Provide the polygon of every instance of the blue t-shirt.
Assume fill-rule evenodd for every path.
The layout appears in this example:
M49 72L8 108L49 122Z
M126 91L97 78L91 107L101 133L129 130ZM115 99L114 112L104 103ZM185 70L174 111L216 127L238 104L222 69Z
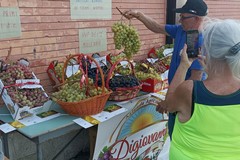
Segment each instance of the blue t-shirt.
M185 43L186 43L186 33L183 29L181 25L166 25L165 28L166 32L174 39L174 50L172 55L172 59L170 65L170 67L168 75L168 80L169 84L170 84L179 65L181 60L180 52L183 48ZM191 75L191 70L203 70L203 69L198 60L195 60L190 67L187 72L186 79L188 79ZM202 46L203 42L203 38L202 34L200 34L199 39L199 46Z

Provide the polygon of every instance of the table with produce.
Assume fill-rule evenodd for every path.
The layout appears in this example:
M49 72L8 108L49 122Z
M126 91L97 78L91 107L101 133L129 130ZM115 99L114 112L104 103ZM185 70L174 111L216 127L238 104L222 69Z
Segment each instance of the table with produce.
M97 53L85 55L80 53L68 55L64 61L55 60L50 63L46 71L51 81L54 90L50 93L46 93L40 81L31 70L28 59L20 59L17 61L1 61L0 86L1 96L13 120L10 124L16 129L35 124L60 116L62 114L51 109L51 106L56 104L67 114L78 117L74 122L85 128L89 128L95 125L99 125L104 122L108 123L107 120L112 119L117 123L119 121L124 122L125 121L119 119L123 114L134 119L141 115L139 110L144 108L141 113L145 113L142 118L143 121L150 116L149 122L144 125L139 124L138 129L125 136L137 133L158 122L164 122L164 125L158 123L163 129L157 133L159 140L166 134L166 120L161 113L157 113L154 109L159 101L165 97L163 90L167 88L167 79L165 75L169 68L171 57L172 45L168 45L153 47L147 54L148 58L139 61L134 60L134 55L139 51L141 42L135 27L122 21L113 24L112 29L114 36L115 48L122 51L117 54L113 54L101 55ZM160 146L160 141L151 140L151 146L145 145L145 150L142 150L138 157L147 157L150 153L153 154L153 150ZM163 98L151 97L154 94L160 94ZM100 160L102 153L95 153ZM151 134L155 134L154 128L151 128ZM133 123L129 118L126 122ZM146 96L151 95L145 102ZM115 145L111 143L111 148ZM116 156L115 154L110 156Z

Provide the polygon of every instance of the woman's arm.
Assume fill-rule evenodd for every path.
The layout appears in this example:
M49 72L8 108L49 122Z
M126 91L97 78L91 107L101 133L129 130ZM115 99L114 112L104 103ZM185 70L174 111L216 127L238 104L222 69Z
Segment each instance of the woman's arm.
M191 65L192 62L188 60L188 58L186 52L186 45L185 45L181 53L181 61L179 66L169 87L166 97L167 110L170 112L182 112L186 111L186 107L190 107L191 105L192 85L193 87L192 81L185 81L185 77L188 69Z

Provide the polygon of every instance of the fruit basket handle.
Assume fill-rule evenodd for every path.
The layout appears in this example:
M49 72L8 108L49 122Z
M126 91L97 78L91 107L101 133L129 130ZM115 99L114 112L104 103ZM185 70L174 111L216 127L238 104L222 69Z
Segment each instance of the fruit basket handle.
M65 75L67 66L70 59L76 57L80 60L85 57L88 57L86 58L94 62L96 65L100 73L102 82L102 91L103 95L105 92L105 85L104 76L102 71L98 63L95 59L90 56L79 53L77 54L75 54L68 57L68 58L64 63L64 65L62 71L62 80L63 84L65 80ZM83 74L83 76L85 72L84 71L82 67L80 65L79 68ZM88 86L88 82L87 78L85 79L87 80L86 81L86 82ZM87 77L89 77L87 75L87 74L86 72L86 76Z

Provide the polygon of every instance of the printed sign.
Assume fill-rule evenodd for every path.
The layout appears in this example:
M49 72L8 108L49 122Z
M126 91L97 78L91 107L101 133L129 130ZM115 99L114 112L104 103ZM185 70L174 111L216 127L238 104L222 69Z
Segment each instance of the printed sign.
M80 53L85 53L83 54L92 53L103 51L106 51L107 49L107 43L106 28L100 28L96 29L80 29L79 32L79 49Z
M72 0L70 1L71 13L71 19L111 19L112 17L112 1L110 0Z
M19 37L21 36L21 26L19 13L19 9L17 8L0 7L0 39L8 38Z
M151 160L157 159L162 150L164 144L168 136L167 133L167 116L156 111L156 107L158 103L162 100L156 96L149 95L143 96L127 102L121 105L128 109L128 111L116 117L115 117L114 121L106 121L98 125L98 130L96 143L95 150L93 158L94 160L103 159L125 159L132 160L153 159Z
M120 106L116 104L113 104L106 106L104 110L101 112L97 114L89 116L83 116L80 118L74 120L74 122L81 126L85 128L89 128L93 126L104 122L118 115L127 111L127 109Z

